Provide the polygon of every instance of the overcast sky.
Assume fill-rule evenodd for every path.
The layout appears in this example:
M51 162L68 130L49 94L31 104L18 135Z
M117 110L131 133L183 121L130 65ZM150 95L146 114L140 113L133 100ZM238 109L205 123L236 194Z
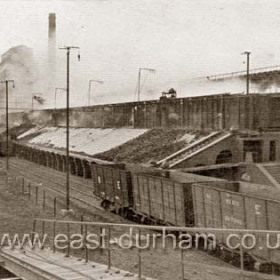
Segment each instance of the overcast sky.
M71 80L74 86L72 95L74 100L83 100L78 104L82 105L87 96L88 80L93 79L103 80L105 85L94 85L93 94L97 95L95 102L101 102L105 100L101 95L105 95L114 103L118 98L129 101L133 100L139 67L148 67L156 69L156 75L148 74L143 91L143 97L150 95L154 98L158 98L161 92L172 87L178 90L179 96L191 95L186 80L195 77L245 69L243 51L251 51L251 68L280 64L280 0L231 0L172 0L123 0L83 1L79 0L43 1L0 1L0 34L1 38L0 53L7 51L11 47L22 44L33 48L37 61L45 63L48 41L48 13L56 13L57 19L57 48L68 44L81 47L81 63L72 58L71 65ZM65 62L65 52L57 50L59 75L64 78ZM60 78L57 86L64 86L64 80Z

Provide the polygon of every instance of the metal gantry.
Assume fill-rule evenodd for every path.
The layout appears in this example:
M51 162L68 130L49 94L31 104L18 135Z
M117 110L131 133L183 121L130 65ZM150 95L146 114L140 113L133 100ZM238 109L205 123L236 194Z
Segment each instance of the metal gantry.
M140 101L140 95L143 84L141 87L141 73L142 71L146 71L154 74L155 72L156 74L156 70L155 69L147 68L139 68L138 75L137 91L137 100Z
M90 106L91 96L91 83L93 82L101 84L105 83L103 81L91 79L90 81L89 79L89 83L88 96L88 106Z
M57 92L58 90L62 90L66 92L66 88L55 88L54 102L54 106L56 110L56 98Z
M243 54L242 52L242 55L246 55L247 59L247 66L246 81L246 94L249 94L249 69L250 65L249 67L250 61L250 56L251 52L247 51L246 50Z

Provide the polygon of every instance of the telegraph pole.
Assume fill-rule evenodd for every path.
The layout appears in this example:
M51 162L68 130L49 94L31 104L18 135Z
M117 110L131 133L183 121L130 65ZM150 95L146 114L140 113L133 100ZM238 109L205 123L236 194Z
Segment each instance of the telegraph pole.
M151 73L155 73L156 71L155 69L145 68L139 68L138 75L138 82L137 86L138 92L138 96L137 100L140 101L141 85L141 71L147 71Z
M68 51L67 52L67 65L66 90L66 211L70 211L70 182L69 153L69 104L70 88L69 89L70 82L70 50L73 49L78 49L79 51L79 47L69 46L67 46L59 49ZM80 55L78 52L78 60L80 60Z
M8 103L9 89L9 83L12 83L14 89L15 85L14 80L3 80L5 81L1 81L1 83L5 83L6 89L6 170L9 171L9 126L8 111L9 107L8 109L9 101Z
M103 84L103 81L95 80L91 79L90 81L89 79L89 84L88 99L88 106L90 106L90 101L91 97L90 93L91 95L91 83L93 82L101 84Z
M242 53L242 54L247 56L247 68L246 83L246 93L248 96L249 92L249 81L250 83L249 78L249 72L250 56L251 52L245 51L247 52Z

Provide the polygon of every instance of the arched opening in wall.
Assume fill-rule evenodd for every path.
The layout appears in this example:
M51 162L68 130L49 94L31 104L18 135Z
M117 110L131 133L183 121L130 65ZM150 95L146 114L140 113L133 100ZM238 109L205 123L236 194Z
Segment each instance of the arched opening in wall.
M58 154L56 154L57 163L58 167L57 165L58 169L56 170L61 171L63 172L64 171L63 160L62 156Z
M43 160L44 156L43 155L43 151L40 151L39 149L38 158L38 164L43 165Z
M26 159L32 161L32 149L28 147L26 147Z
M50 152L46 152L47 158L47 167L52 168L54 168L54 162L55 158L54 153Z
M83 160L84 176L84 178L91 178L91 171L90 164L87 160Z
M0 143L0 157L4 157L5 155L4 154L4 150L3 143Z
M37 164L38 163L39 155L39 150L35 149L32 150L33 158L33 162Z
M232 158L233 156L231 151L229 150L224 150L222 151L218 154L218 155L216 159L216 164L230 163L232 162Z
M77 171L77 175L83 177L83 168L81 159L77 158L75 158Z
M47 167L51 167L51 156L49 152L45 152L46 161L46 165Z
M65 155L61 155L63 166L63 167L62 171L65 172L66 172L66 156Z
M14 153L16 157L18 157L19 151L19 147L17 143L14 143Z
M23 159L27 159L27 151L25 147L23 146L22 145L22 150L21 154Z
M57 169L56 158L55 153L51 153L51 166L50 167L54 169Z
M44 159L43 151L39 151L38 160L38 164L43 165L43 157Z
M75 161L73 157L69 157L69 160L70 172L72 175L76 175L76 166Z
M31 148L30 149L30 161L35 162L35 150Z
M46 154L43 150L40 155L41 156L40 161L43 166L47 166L47 161Z
M23 145L23 158L26 160L30 160L30 152L28 147L24 147Z
M34 160L36 164L40 164L40 150L37 150L36 148L35 152L35 156Z

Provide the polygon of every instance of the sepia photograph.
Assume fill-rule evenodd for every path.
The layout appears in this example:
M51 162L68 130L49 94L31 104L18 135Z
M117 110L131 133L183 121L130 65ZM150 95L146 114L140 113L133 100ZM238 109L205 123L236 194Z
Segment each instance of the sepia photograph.
M173 0L0 0L0 280L253 280L280 280L280 0Z

